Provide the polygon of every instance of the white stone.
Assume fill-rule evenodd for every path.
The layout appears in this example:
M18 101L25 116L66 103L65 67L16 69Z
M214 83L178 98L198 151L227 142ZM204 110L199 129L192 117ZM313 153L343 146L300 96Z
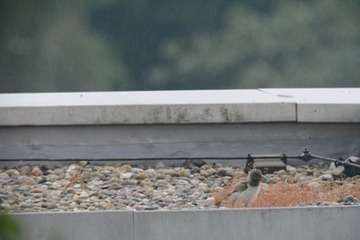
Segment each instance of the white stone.
M121 180L128 180L132 177L133 173L129 172L125 172L127 173L122 173L120 177Z

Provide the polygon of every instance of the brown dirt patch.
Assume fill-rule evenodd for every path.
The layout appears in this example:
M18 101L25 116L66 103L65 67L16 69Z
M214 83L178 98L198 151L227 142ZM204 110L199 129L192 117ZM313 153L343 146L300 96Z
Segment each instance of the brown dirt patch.
M283 181L267 184L262 184L260 192L257 197L246 207L286 207L311 204L334 205L338 204L337 202L347 195L351 195L360 200L360 177L359 177L348 178L343 180L329 181L321 181L314 179L314 181L297 181L290 177ZM232 208L245 207L244 202L235 202L233 205L230 199L229 201L228 195L231 191L233 187L239 180L241 176L237 175L223 190L215 195L215 203L218 207L222 206Z

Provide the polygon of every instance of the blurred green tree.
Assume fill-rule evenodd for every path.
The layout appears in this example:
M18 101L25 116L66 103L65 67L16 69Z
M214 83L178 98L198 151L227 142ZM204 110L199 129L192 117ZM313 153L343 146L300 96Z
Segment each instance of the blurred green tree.
M355 1L319 0L313 1L291 1L277 2L265 13L242 4L229 8L223 28L219 32L213 33L203 32L193 34L190 38L182 39L170 39L162 44L161 51L164 61L156 66L150 67L148 83L158 89L231 88L286 87L360 87L360 53L359 3Z
M8 215L4 213L0 212L0 239L7 240L13 240L20 239L21 233L20 225L16 222ZM0 210L1 212L1 208Z
M360 2L355 0L291 0L287 1L247 0L240 1L232 0L170 0L97 0L33 1L5 0L0 2L0 92L138 90L245 88L270 87L359 87L360 37L359 18Z
M113 51L107 41L96 33L88 24L88 12L94 4L90 1L73 0L59 1L52 0L48 1L34 0L30 1L12 0L6 0L0 2L0 80L0 92L28 92L51 91L86 91L120 89L128 89L130 83L126 67Z

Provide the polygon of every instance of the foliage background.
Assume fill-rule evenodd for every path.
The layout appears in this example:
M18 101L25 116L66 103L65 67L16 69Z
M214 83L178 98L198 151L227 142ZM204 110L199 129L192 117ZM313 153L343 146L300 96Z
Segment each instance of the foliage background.
M239 1L231 0L131 0L66 0L62 1L50 0L2 0L0 6L0 92L110 91L139 90L255 88L262 87L360 87L360 0L290 0L286 1L248 0Z

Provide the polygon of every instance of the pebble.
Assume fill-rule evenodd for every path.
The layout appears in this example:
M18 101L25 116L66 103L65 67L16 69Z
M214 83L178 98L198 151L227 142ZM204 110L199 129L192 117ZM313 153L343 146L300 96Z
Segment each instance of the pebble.
M124 180L128 180L132 177L133 173L130 172L126 172L126 173L121 174L120 179Z
M31 170L31 174L35 176L42 176L43 175L43 171L38 167L37 166L35 167Z
M17 180L20 185L36 185L37 183L37 182L34 178L26 176L19 176Z
M200 175L205 176L203 177L207 177L211 174L206 170L200 170Z
M325 181L332 181L334 179L332 174L328 173L324 173L326 174L322 174L319 178L320 180Z
M82 191L79 196L80 199L88 199L89 198L89 194L85 191Z
M5 172L2 172L1 174L0 172L0 179L6 179L11 177Z
M7 173L10 177L14 178L12 177L16 177L20 175L19 171L18 171L15 169L9 169L4 172Z
M355 198L351 195L346 195L342 200L342 202L349 202L358 203L359 201L359 200Z
M0 198L1 202L0 209L7 209L11 212L66 211L91 211L112 209L121 210L146 210L181 209L207 209L215 208L214 201L214 193L223 189L236 176L241 172L239 167L223 166L219 163L209 165L202 161L189 161L180 167L168 167L160 162L154 167L146 167L134 164L107 164L103 166L97 165L85 161L79 163L57 168L41 170L45 168L24 166L11 169L0 169L0 187L1 191ZM266 174L266 183L262 183L262 188L266 189L270 184L286 182L292 179L296 181L306 181L316 186L321 181L335 181L328 167L321 170L317 167L302 166L304 167L288 167L286 171L282 170L274 174ZM360 201L351 195L346 195L336 203L328 202L319 202L311 203L311 206L347 205L360 205ZM79 179L73 180L71 187L69 184L73 176L79 172L84 169L82 176L86 187L81 185Z
M45 191L43 189L39 187L34 187L36 188L31 189L31 193L42 193Z
M180 168L178 172L180 176L184 177L188 177L192 174L191 173L190 169L184 168Z
M51 203L47 205L46 209L50 210L58 208L58 207L55 203Z

